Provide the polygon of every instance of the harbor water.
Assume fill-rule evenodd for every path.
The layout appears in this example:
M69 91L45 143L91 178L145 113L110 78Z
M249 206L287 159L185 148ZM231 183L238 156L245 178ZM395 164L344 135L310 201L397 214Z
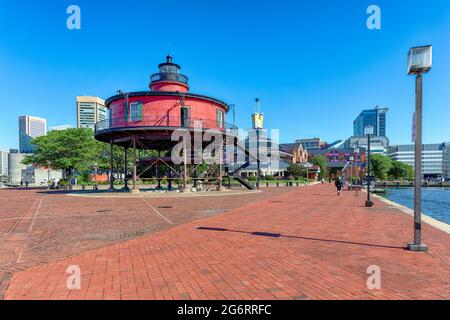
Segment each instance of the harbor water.
M435 219L446 223L450 225L450 188L433 188L422 188L422 212L427 215ZM414 192L413 188L388 188L384 196L388 199L399 204L412 209L414 208Z

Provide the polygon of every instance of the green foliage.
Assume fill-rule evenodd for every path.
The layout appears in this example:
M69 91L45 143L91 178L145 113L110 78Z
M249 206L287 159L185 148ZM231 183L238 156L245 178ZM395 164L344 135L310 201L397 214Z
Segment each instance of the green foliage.
M414 172L413 167L405 163L394 160L392 160L391 163L391 167L389 171L389 176L394 180L413 180L414 176Z
M352 184L359 184L361 179L358 177L352 177Z
M49 160L53 169L60 169L69 172L73 169L79 172L84 172L92 169L95 162L100 169L108 167L108 145L104 143L99 142L94 139L92 130L85 128L72 128L67 130L55 131L50 131L47 135L35 138L31 141L37 147L36 152L32 155L24 157L23 164L37 164L47 166Z
M272 175L268 175L263 179L270 181L274 181L275 179L276 178Z
M60 179L58 183L60 187L67 186L69 183L69 179Z
M206 172L210 169L210 165L206 164L208 163L203 162L203 163L198 165L195 169L195 174L198 176L200 176Z
M392 166L392 161L388 156L382 155L371 155L371 174L375 176L377 179L382 180L387 180Z
M84 185L88 185L90 184L89 175L90 174L84 173L77 176L78 184Z
M319 179L321 179L326 176L328 175L328 161L326 157L322 155L317 155L312 158L312 162L314 165L318 165L320 167L320 171L321 171L319 175Z
M294 178L298 178L304 176L306 176L306 171L305 167L299 164L291 164L287 169L288 175L294 177Z

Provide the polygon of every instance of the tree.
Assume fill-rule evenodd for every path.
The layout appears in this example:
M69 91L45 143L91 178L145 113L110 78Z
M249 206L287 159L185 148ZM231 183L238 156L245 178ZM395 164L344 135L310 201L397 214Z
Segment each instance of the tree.
M290 164L287 170L289 176L294 176L292 177L297 178L302 177L306 175L306 171L305 167L299 164Z
M322 155L316 155L312 158L312 162L314 165L318 165L320 167L320 171L319 178L321 179L328 175L328 162L326 157Z
M81 173L92 169L95 163L99 169L107 169L109 156L108 145L97 141L94 139L92 130L87 128L73 128L59 131L51 131L46 135L35 138L31 141L36 147L36 152L32 155L26 156L22 162L25 164L38 164L46 167L50 160L52 169L60 169L65 171L66 175L75 170Z
M391 167L389 171L389 175L392 179L397 180L412 180L413 178L414 172L412 166L402 162L394 160L392 160L391 165Z
M389 172L392 166L392 161L388 156L376 154L375 155L371 155L371 174L375 176L377 179L382 180L387 180Z

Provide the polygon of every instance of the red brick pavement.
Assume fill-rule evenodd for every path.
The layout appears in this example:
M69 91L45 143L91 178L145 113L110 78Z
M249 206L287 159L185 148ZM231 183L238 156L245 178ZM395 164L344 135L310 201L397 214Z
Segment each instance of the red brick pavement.
M29 190L6 189L0 190L0 300L4 296L9 280L15 272L26 269L37 264L41 264L70 256L89 250L160 231L198 219L219 214L258 200L270 198L277 194L286 192L289 188L271 188L258 193L246 193L239 195L204 197L186 197L168 198L143 195L144 199L134 198L91 198L66 196L64 192L47 192L41 189ZM155 212L152 207L162 213L164 218Z
M34 267L14 274L6 294L6 299L450 299L450 235L428 225L423 228L424 242L431 248L428 254L408 252L403 248L412 238L412 218L375 198L375 208L365 208L363 196L357 197L348 191L338 200L331 185L318 185L310 188L297 188L269 199L254 202L226 213L184 224L167 230L82 253L66 259ZM78 265L81 270L81 290L68 290L66 269L69 265ZM381 268L381 290L367 289L367 268L373 264ZM215 230L199 229L199 227L220 228Z

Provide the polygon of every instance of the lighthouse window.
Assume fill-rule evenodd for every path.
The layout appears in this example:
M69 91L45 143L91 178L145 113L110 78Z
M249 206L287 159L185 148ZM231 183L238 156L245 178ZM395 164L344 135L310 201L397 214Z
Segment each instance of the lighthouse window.
M178 73L178 68L176 66L172 65L165 65L160 67L160 72L163 73Z
M143 103L141 102L132 102L134 103L130 103L130 121L141 121L142 119L142 109Z
M190 111L189 107L185 106L182 106L180 112L181 122L181 126L189 128L190 126Z
M217 126L221 128L225 127L224 126L224 114L222 110L218 109L216 109L217 122Z

